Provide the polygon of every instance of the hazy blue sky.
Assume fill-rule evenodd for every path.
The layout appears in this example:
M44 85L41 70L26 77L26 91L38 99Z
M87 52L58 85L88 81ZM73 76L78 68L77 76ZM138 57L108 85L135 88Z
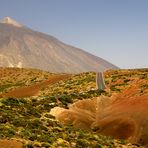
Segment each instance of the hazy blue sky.
M7 16L9 16L21 23L33 29L52 35L66 43L83 49L87 51L105 59L122 68L133 68L148 67L148 0L0 0L0 18Z

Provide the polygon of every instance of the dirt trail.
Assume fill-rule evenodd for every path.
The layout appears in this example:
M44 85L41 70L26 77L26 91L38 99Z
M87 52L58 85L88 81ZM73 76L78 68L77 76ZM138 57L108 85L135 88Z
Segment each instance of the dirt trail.
M47 80L31 86L26 87L18 88L14 90L12 90L8 92L1 95L3 97L18 97L16 98L27 97L37 95L39 91L43 88L44 88L49 85L51 85L60 81L61 80L63 80L68 78L72 75L58 75L56 76L52 76Z

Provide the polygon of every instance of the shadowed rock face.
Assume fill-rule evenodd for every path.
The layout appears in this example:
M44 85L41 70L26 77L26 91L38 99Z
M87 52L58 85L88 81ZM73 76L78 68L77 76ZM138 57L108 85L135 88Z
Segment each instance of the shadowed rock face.
M91 125L92 129L98 133L100 133L107 136L111 136L115 138L122 139L127 139L134 135L136 131L136 125L134 121L135 120L131 120L133 119L126 117L128 118L124 117L126 118L120 116L120 117L115 118L111 117L97 121L95 122Z
M60 72L77 73L87 71L103 71L107 69L117 69L117 67L106 61L100 58L90 54L82 50L63 43L55 38L49 35L34 31L24 26L18 25L20 24L10 18L6 17L3 21L0 22L0 67L24 67L35 68L44 70L52 72Z
M75 127L80 128L87 130L91 130L95 131L99 134L105 135L107 136L111 136L114 138L121 139L125 139L129 140L129 142L133 143L137 143L141 144L145 146L148 146L148 107L147 109L148 103L148 94L145 94L141 96L132 95L132 86L131 88L120 94L115 96L114 94L111 98L107 97L101 97L92 99L92 100L88 99L80 101L77 102L71 105L67 111L67 109L55 108L51 110L51 114L55 116L58 120L66 124L73 124ZM128 98L127 92L129 92L129 96Z

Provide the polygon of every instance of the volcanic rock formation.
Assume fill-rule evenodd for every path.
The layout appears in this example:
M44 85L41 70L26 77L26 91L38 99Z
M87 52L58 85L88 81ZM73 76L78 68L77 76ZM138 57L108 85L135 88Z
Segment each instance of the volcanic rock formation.
M130 87L132 88L129 88L120 94L109 97L102 96L97 98L91 99L87 99L79 101L69 106L69 109L65 109L58 107L53 108L50 113L56 117L57 119L65 124L72 124L74 127L83 129L88 130L92 130L98 133L106 136L110 136L114 138L121 139L125 139L134 144L140 144L145 146L148 147L148 108L147 110L148 102L148 94L144 94L141 96L136 96L137 92L139 91L138 88L134 88L134 86Z

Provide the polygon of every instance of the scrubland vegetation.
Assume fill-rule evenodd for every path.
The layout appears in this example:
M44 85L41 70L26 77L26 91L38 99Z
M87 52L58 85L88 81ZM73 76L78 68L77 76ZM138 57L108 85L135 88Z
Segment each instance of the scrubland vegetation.
M108 96L112 95L114 93L119 93L137 82L142 81L142 85L140 85L139 90L139 95L143 94L148 92L148 69L144 69L140 70L120 70L108 71L104 74L106 86L109 88L105 91L100 91L96 90L95 77L95 73L90 72L74 75L67 79L41 89L37 96L32 96L24 98L6 97L0 97L0 139L17 139L23 143L23 147L52 147L83 148L88 147L93 148L110 147L110 148L127 146L129 148L137 146L135 145L128 144L128 142L123 140L116 140L109 137L98 135L94 132L89 132L79 129L75 129L70 125L66 126L56 121L54 117L49 114L51 108L58 106L68 108L68 105L79 100L96 97L100 96L102 94ZM49 73L35 70L17 69L10 69L0 68L0 93L2 94L7 91L21 87L35 84L39 82L47 80L49 76L54 75Z

